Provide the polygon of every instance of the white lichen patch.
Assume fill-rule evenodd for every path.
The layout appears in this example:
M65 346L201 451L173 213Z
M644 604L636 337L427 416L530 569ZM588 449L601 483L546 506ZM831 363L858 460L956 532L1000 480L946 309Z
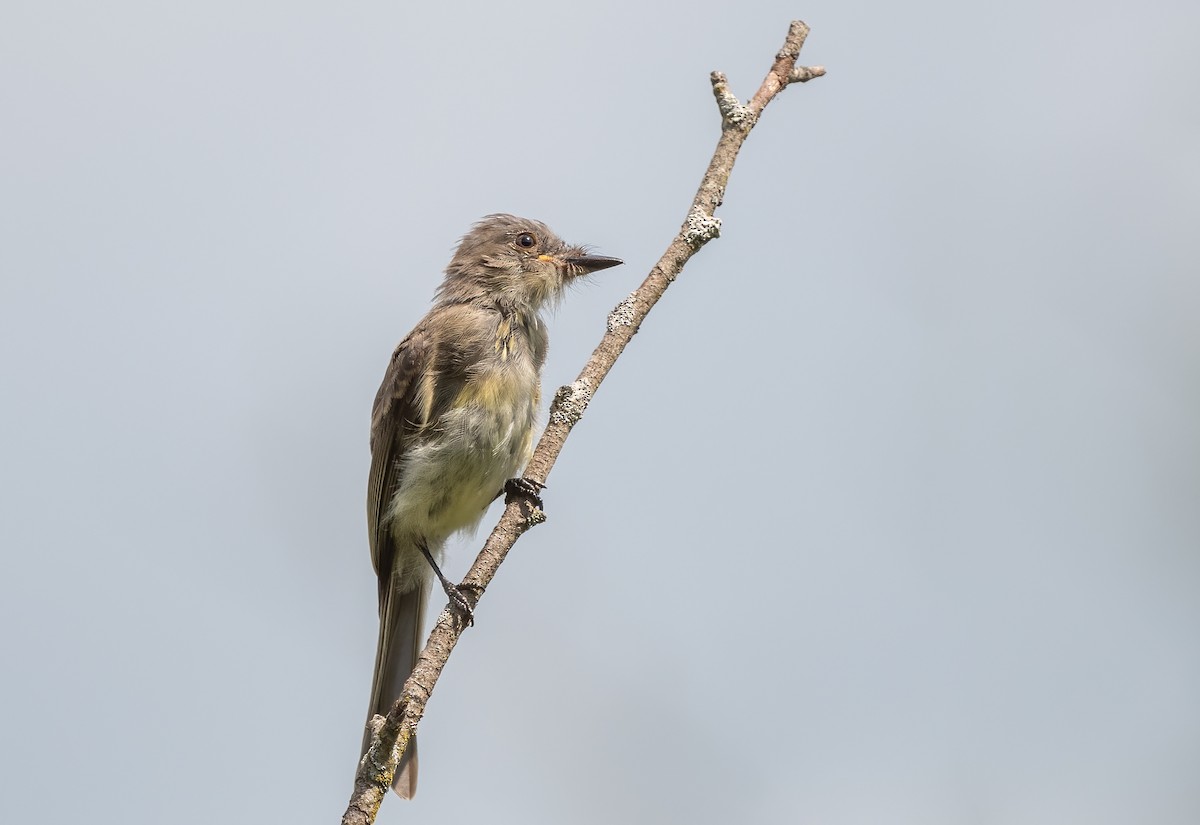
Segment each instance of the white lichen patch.
M609 314L607 320L607 331L611 332L620 327L627 327L634 325L634 297L632 294L620 302Z
M685 240L693 246L699 246L719 236L720 232L721 222L719 218L704 212L698 207L694 207L689 213L685 222L684 233Z
M590 402L592 395L592 389L586 381L579 379L569 385L560 387L555 396L550 413L550 418L553 423L571 425L579 421Z

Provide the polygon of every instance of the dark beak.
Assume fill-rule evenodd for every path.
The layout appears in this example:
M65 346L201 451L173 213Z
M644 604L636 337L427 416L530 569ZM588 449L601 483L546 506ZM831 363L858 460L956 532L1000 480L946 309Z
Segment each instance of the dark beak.
M565 263L581 269L586 273L589 273L623 264L622 260L611 257L588 255L561 258Z

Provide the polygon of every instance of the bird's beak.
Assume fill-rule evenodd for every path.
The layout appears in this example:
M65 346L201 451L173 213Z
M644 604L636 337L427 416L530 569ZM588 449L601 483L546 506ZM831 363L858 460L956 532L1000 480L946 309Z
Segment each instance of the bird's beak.
M578 256L563 257L561 260L571 266L581 268L585 273L589 273L623 264L622 260L611 257L588 255L580 255Z

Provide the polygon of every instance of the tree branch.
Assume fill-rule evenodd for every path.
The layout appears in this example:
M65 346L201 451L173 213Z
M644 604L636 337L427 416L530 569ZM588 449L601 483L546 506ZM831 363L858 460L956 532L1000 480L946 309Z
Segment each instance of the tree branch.
M743 105L729 89L725 75L714 71L710 78L722 122L722 134L681 229L639 288L609 313L606 332L575 382L558 390L551 406L549 421L524 474L533 481L545 482L573 426L580 420L593 395L649 312L692 256L709 241L719 236L720 220L712 214L720 205L738 152L766 106L790 83L803 82L825 74L824 67L796 67L796 61L809 29L802 21L794 21L766 78L749 102ZM357 771L353 795L342 820L343 825L370 825L391 783L399 758L417 727L431 693L464 628L456 613L447 607L437 621L401 696L384 720L372 719L375 736ZM544 514L524 498L507 497L505 510L464 580L464 593L475 606L518 537L546 519Z

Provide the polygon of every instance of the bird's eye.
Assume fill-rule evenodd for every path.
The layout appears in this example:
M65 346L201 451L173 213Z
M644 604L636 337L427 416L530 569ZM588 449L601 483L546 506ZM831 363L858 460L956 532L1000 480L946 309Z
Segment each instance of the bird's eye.
M536 239L531 233L523 233L517 236L516 241L517 245L523 248L529 249L532 248L536 245Z

